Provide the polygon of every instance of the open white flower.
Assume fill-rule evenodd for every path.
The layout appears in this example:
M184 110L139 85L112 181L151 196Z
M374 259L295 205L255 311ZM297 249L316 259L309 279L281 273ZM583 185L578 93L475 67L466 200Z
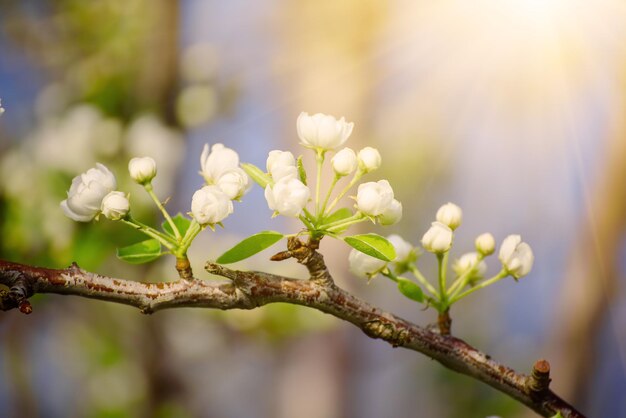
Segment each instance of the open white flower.
M402 217L403 212L403 208L401 203L397 200L393 199L391 203L387 208L382 214L378 216L378 220L381 225L392 225L400 221Z
M528 274L532 268L534 260L534 256L531 247L526 243L522 241L520 235L510 235L504 239L499 252L499 258L502 263L505 270L515 278L518 279Z
M284 177L273 185L267 185L265 189L265 195L269 208L279 214L285 216L294 217L298 217L309 200L310 194L309 188L296 178Z
M446 225L440 222L432 222L431 226L422 238L422 245L427 251L435 253L443 253L447 251L451 248L453 236L452 230Z
M193 217L200 225L214 224L220 222L233 212L233 205L231 200L218 186L212 185L208 185L195 192L192 198L191 211Z
M107 218L111 220L119 220L125 217L128 213L130 209L130 205L129 201L127 197L123 192L119 191L112 191L105 196L102 202L101 210L103 215Z
M453 203L448 203L441 206L438 210L436 216L437 221L441 222L449 227L454 230L461 224L462 218L462 211L460 207Z
M297 119L297 129L298 135L304 146L311 148L326 150L332 150L344 144L352 132L354 125L353 123L347 123L343 117L339 120L332 116L319 113L309 116L307 112L302 112Z
M382 161L381 156L378 150L374 148L370 147L365 147L359 151L358 156L358 162L361 169L366 173L373 171L379 168Z
M385 267L387 263L384 261L368 255L353 248L349 255L349 268L352 273L359 277L368 278L372 278Z
M358 162L356 154L352 149L346 147L341 150L333 157L331 161L332 167L335 173L339 176L346 176L350 174L355 171L358 165Z
M115 189L117 185L115 177L111 171L104 165L97 163L95 168L91 168L86 172L75 177L67 194L67 199L61 202L61 206L66 216L76 221L83 222L88 222L92 220L100 213L104 197Z
M296 161L292 153L287 151L274 150L269 153L266 164L267 170L275 182L283 178L297 178L297 174Z
M452 268L459 277L470 270L474 269L474 272L470 274L470 279L475 279L482 278L485 273L487 268L486 264L483 260L479 261L479 254L476 252L470 252L463 255L458 259L453 262Z
M156 163L154 159L150 157L135 157L130 160L128 167L131 178L136 182L143 185L149 183L156 176L157 170Z
M486 256L491 255L495 250L495 240L492 234L488 233L483 233L476 238L475 242L475 246L478 252Z
M204 178L208 185L216 184L222 175L229 171L239 167L239 157L236 151L226 147L221 142L213 145L210 152L208 144L205 144L201 156L201 169L200 173Z
M390 208L394 199L394 195L393 190L387 180L381 180L377 182L371 182L360 184L357 191L356 204L357 210L368 216L377 216L382 214Z

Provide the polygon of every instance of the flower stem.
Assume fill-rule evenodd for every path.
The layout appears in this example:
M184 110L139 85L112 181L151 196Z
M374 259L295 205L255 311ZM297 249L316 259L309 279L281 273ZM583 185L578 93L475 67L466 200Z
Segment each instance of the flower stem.
M154 229L140 222L129 216L126 218L122 218L121 221L139 231L155 239L167 248L174 253L177 247L177 243L170 237L165 235Z
M324 151L319 148L316 152L316 166L317 170L316 177L316 190L315 201L316 215L318 218L324 215L320 211L320 199L321 177L322 167L324 159Z
M339 201L357 181L361 178L364 173L362 171L358 170L357 171L354 176L351 180L349 184L334 198L330 205L329 205L327 210L330 212L336 205Z
M335 231L351 225L365 221L367 218L363 217L361 213L357 212L356 214L351 217L344 219L340 221L334 222L328 225L324 226L325 231L333 232Z
M419 270L416 265L411 263L410 265L409 263L409 268L411 272L414 276L431 294L437 298L439 297L439 293L437 291L434 286L432 286Z
M335 175L332 182L331 186L329 188L321 208L320 212L322 217L325 215L326 211L326 207L332 192L337 183L340 178L339 176Z
M438 268L438 275L439 295L439 299L441 303L441 309L447 309L448 305L446 286L446 267L447 257L448 251L442 254L437 252Z
M154 192L153 187L151 183L144 184L145 189L155 203L158 208L162 213L164 217L172 229L175 235L177 241L181 241L181 235L171 217L163 205Z
M454 296L450 300L450 304L451 304L465 297L479 289L486 287L502 279L503 278L509 276L505 269L502 269L498 274L489 279L484 281L469 289L464 292Z
M478 265L484 258L483 254L479 254L476 265L471 268L467 270L455 280L451 286L449 287L448 292L451 298L460 292L467 284L471 275L475 272Z

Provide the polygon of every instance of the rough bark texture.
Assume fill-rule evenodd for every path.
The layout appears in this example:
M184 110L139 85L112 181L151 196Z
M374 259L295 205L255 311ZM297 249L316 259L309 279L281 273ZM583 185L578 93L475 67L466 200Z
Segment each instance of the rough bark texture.
M0 283L8 288L0 298L0 310L18 308L26 314L31 311L27 298L36 293L49 293L78 296L115 302L137 307L146 314L163 309L181 307L198 307L222 309L251 309L274 302L292 303L316 309L352 323L370 337L385 340L394 347L402 347L425 354L451 369L475 378L516 399L543 416L550 417L560 412L563 417L584 417L575 408L560 398L549 389L549 364L543 360L537 361L530 376L517 373L512 369L491 359L465 342L452 336L442 335L381 310L337 287L318 252L291 239L288 247L290 255L306 266L311 274L311 280L300 280L254 271L247 272L233 270L208 262L206 268L208 272L227 278L229 282L212 282L195 279L161 283L142 283L103 276L82 270L76 264L61 270L34 267L0 260Z

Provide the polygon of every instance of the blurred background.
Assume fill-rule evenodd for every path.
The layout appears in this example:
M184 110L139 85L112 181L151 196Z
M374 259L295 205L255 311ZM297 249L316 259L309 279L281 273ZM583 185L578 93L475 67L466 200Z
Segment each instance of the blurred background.
M452 201L464 208L464 223L456 235L454 255L469 251L477 234L489 231L499 240L518 232L536 251L534 271L518 283L507 279L456 304L452 311L453 333L520 372L528 372L535 359L547 358L552 365L553 388L591 417L626 417L626 75L626 5L620 0L534 0L420 1L398 0L291 1L109 0L86 2L79 0L0 0L0 97L6 111L0 119L0 258L61 269L74 261L87 270L137 280L173 280L176 276L172 258L145 266L126 266L114 257L114 248L138 241L138 235L110 221L82 225L65 218L59 206L74 176L101 161L115 171L122 190L130 192L135 215L146 222L160 222L141 189L130 181L125 168L130 157L150 154L159 164L155 188L173 213L189 211L191 194L200 186L199 157L203 144L221 142L238 151L242 160L264 167L268 151L279 148L299 153L294 120L301 111L329 113L356 123L349 147L377 146L384 165L368 179L388 178L404 208L404 220L392 227L374 229L381 234L397 233L417 245L441 204ZM426 357L369 339L350 325L315 311L287 305L273 305L250 311L171 310L147 317L128 307L70 297L37 296L30 317L13 311L0 315L0 402L3 417L24 417L442 417L533 417L527 409L483 384L450 372ZM205 231L190 250L197 276L212 281L201 265L247 235L267 228L294 233L299 225L271 216L259 187L255 187L216 233ZM398 294L392 283L378 278L369 284L347 273L347 246L323 241L322 249L339 285L379 306L425 326L436 317ZM305 278L304 270L293 262L269 263L271 249L235 266ZM435 258L425 254L419 261L423 271L434 272Z

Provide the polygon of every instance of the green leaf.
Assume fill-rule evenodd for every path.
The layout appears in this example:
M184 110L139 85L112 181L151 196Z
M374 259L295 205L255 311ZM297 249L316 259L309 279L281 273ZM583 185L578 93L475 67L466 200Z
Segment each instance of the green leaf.
M340 221L348 218L353 215L352 211L348 208L341 208L324 218L323 224L326 225ZM333 231L336 233L341 233L345 231L349 226Z
M418 285L411 281L407 279L402 278L398 278L397 286L399 290L403 295L412 300L416 301L420 303L424 303L424 295L422 289Z
M172 220L178 230L180 235L184 237L191 223L190 220L180 213L178 213ZM174 231L173 231L169 222L165 221L162 224L162 229L171 236L175 237Z
M242 163L241 166L244 171L258 184L263 188L264 188L273 181L270 176L254 165L249 163Z
M384 261L391 262L396 256L395 247L385 238L376 234L371 233L369 234L358 235L346 237L343 240L350 246L366 254Z
M297 166L299 178L301 182L305 185L307 185L307 177L306 172L304 168L302 160L303 156L299 156L297 159Z
M283 238L283 234L273 231L262 231L243 240L221 255L215 262L222 264L227 264L242 260L247 258L271 246Z
M126 247L117 249L117 257L126 262L133 264L140 264L152 261L158 258L162 255L161 248L161 243L155 239L150 239Z

